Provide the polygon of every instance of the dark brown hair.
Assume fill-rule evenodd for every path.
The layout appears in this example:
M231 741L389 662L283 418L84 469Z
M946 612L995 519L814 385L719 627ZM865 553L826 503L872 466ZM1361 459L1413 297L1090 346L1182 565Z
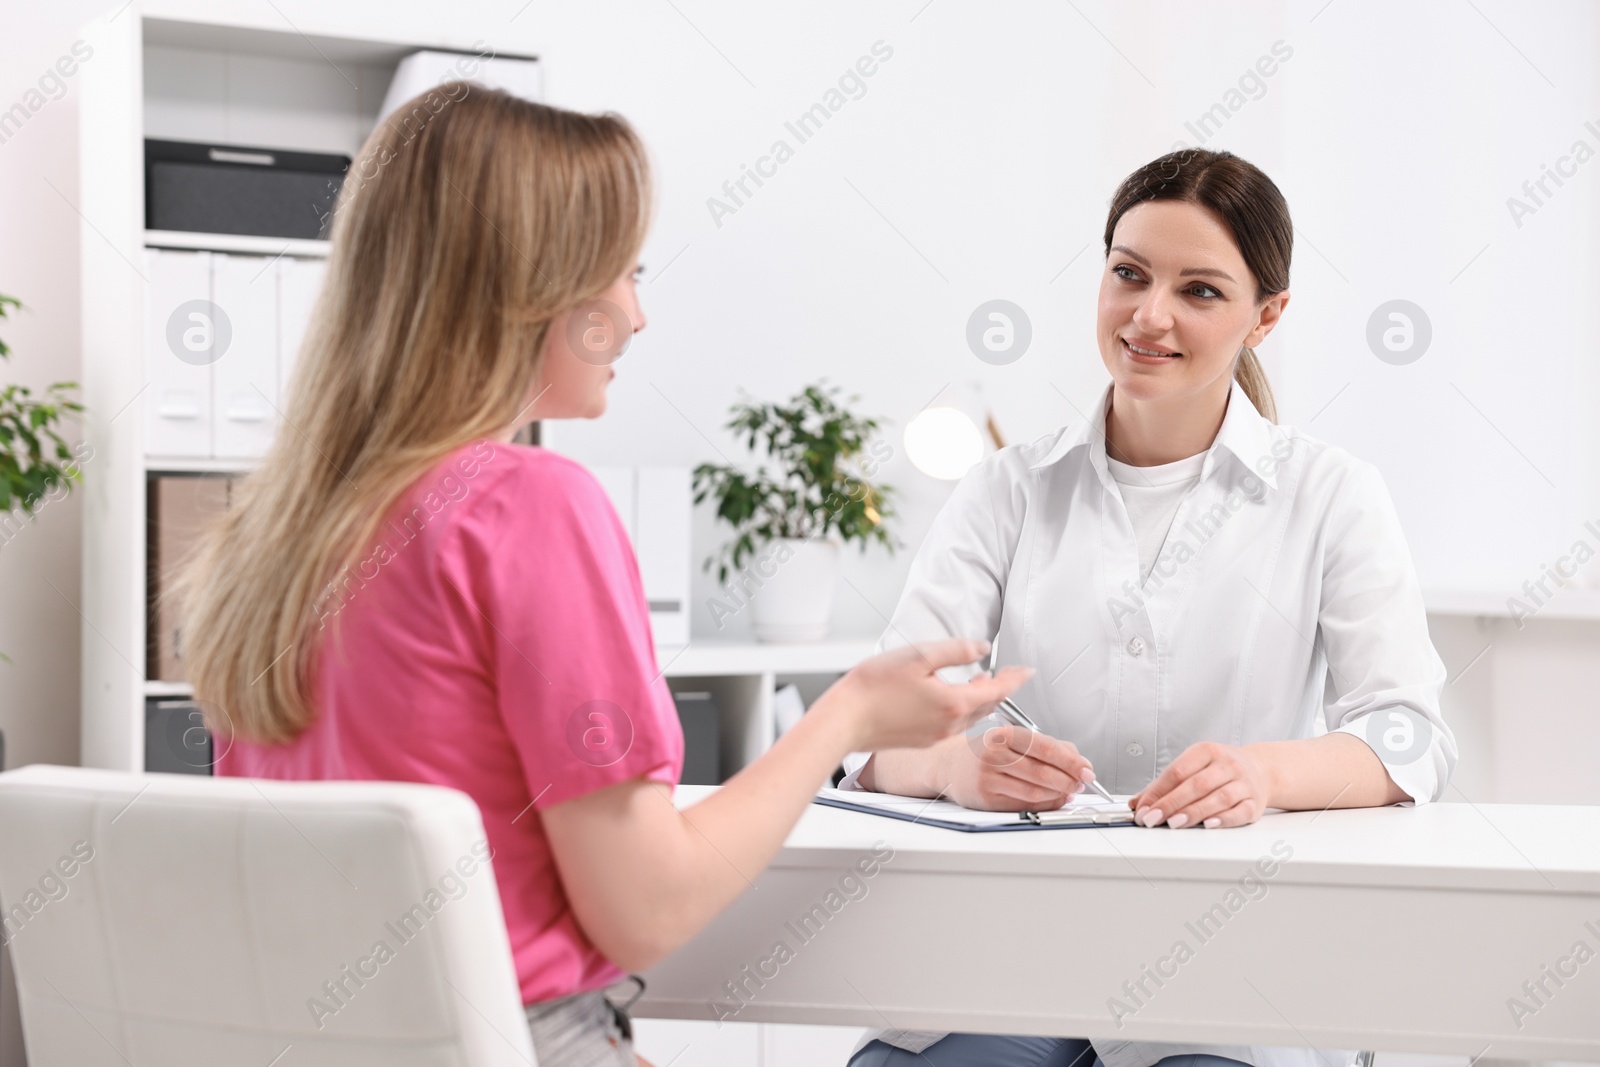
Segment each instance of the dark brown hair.
M1230 152L1187 148L1163 156L1139 168L1123 181L1112 200L1103 237L1108 258L1116 224L1129 209L1149 200L1172 200L1192 203L1211 210L1229 230L1245 262L1257 281L1255 300L1258 304L1288 288L1293 244L1293 228L1286 200L1271 179L1257 167ZM1256 409L1271 422L1278 417L1270 384L1253 349L1242 347L1234 375Z

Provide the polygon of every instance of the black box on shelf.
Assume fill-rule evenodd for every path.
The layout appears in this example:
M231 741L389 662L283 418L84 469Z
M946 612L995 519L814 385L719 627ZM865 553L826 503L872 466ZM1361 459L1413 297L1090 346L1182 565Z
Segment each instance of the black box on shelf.
M718 707L712 693L701 691L683 691L672 693L685 739L685 757L681 784L712 785L721 784L720 761L720 723Z
M149 697L146 701L145 722L144 769L148 772L179 773L211 775L214 758L211 738L203 720L201 708L195 701L183 698Z
M336 198L351 159L343 155L147 139L145 143L146 229L312 239L326 236Z

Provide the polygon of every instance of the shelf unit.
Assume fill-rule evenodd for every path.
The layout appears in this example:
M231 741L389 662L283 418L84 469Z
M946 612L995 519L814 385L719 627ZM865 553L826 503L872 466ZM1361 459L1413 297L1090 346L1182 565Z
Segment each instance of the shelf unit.
M1425 590L1424 597L1430 615L1475 617L1482 619L1541 621L1600 621L1600 589L1569 586L1544 599L1543 606L1536 605L1533 599L1520 591L1508 595L1480 590ZM1508 601L1513 597L1528 606L1530 610L1522 614L1514 613Z
M251 254L272 257L286 255L302 258L325 258L329 252L327 241L225 234L204 234L174 231L145 230L143 238L143 247L179 250L198 250L240 254Z
M261 144L354 154L371 128L394 66L403 56L425 46L467 51L468 41L414 42L384 39L381 29L369 35L306 38L292 30L161 16L160 4L137 2L103 14L84 31L96 59L82 68L79 89L83 372L86 436L93 451L85 466L81 760L85 766L142 771L144 764L144 717L146 696L184 696L186 685L146 680L146 482L155 473L229 474L249 471L249 460L146 456L146 248L198 250L264 257L322 258L326 242L146 230L144 223L143 142L146 135L177 140Z
M218 458L172 457L151 456L143 458L143 466L148 474L180 474L199 473L222 474L246 474L253 468L253 464L246 460Z
M761 755L777 736L773 697L779 687L792 680L801 686L802 698L814 698L818 687L872 654L875 638L790 645L771 645L702 640L679 647L657 647L657 661L674 692L697 690L712 693L720 710L721 772L727 778Z

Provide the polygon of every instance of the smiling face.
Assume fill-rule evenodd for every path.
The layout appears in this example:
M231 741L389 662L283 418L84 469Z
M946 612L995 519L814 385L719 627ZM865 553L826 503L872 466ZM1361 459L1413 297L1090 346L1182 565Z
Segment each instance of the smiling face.
M1097 335L1102 358L1114 381L1114 396L1142 402L1225 397L1241 347L1255 347L1275 326L1289 297L1287 291L1270 296L1262 305L1255 301L1257 282L1224 223L1207 208L1183 201L1151 200L1125 211L1115 227L1098 298Z

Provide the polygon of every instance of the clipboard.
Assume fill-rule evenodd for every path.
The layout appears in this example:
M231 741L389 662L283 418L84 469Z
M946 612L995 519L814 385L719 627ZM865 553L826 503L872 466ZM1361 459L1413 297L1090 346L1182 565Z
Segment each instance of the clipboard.
M998 812L969 809L948 800L919 798L858 790L823 788L813 799L814 803L964 832L990 832L1130 826L1136 825L1133 811L1125 806L1127 797L1115 797L1112 803L1097 799L1069 805L1058 810L1041 812Z

